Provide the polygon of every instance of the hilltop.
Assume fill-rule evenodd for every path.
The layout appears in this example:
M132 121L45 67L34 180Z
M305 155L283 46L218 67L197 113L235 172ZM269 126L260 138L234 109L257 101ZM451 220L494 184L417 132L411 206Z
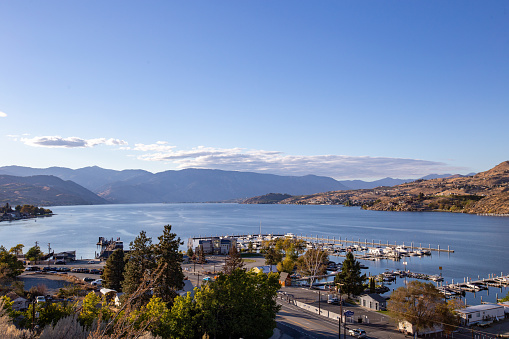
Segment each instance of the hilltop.
M372 189L333 191L309 195L294 196L277 202L281 204L327 204L331 205L342 204L352 206L360 206L368 210L395 211L445 211L482 214L486 213L501 214L509 214L509 161L506 161L489 170L470 176L453 176L446 178L439 178L427 180L422 179L390 187L379 187Z

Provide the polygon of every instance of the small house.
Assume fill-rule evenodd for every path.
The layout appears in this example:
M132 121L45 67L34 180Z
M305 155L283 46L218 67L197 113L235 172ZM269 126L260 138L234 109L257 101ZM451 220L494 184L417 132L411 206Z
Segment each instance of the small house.
M100 291L101 294L104 295L107 302L110 302L116 298L118 292L116 290L105 288L101 288Z
M291 279L290 275L286 272L282 272L280 273L279 282L282 287L291 286Z
M62 252L54 254L53 255L54 260L55 258L55 263L60 263L58 264L65 263L63 264L76 260L76 251L65 251L67 252Z
M4 296L8 297L13 304L12 305L13 310L18 311L24 310L28 308L29 303L28 300L18 295L14 292L9 292Z
M483 304L481 305L472 306L457 310L458 315L460 316L462 325L470 325L479 323L485 321L501 320L505 317L504 306L495 304Z
M185 297L187 294L187 292L191 292L191 296L194 296L194 287L191 281L189 280L184 280L184 285L182 289L175 292L180 296L181 296Z
M436 325L433 327L424 329L417 331L416 330L415 326L409 322L405 320L399 322L398 326L398 330L403 333L407 335L414 335L416 331L418 336L421 336L430 335L430 334L443 332L443 328L442 325Z
M252 272L257 273L261 272L267 274L271 272L278 272L277 267L277 265L266 265L264 266L258 266L251 269Z
M386 309L387 303L386 299L378 294L374 293L370 293L372 294L366 294L362 295L359 297L359 301L361 306L373 310L377 311L384 310Z

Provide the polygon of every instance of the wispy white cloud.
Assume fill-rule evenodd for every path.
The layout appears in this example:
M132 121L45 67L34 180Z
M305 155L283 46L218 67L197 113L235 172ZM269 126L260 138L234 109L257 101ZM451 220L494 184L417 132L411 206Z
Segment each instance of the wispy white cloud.
M7 117L7 114L1 111L0 112L0 117Z
M146 152L137 158L147 161L167 161L176 164L178 168L201 168L256 172L286 175L304 175L313 174L333 177L339 179L378 178L386 177L413 178L433 173L441 173L459 171L464 169L447 166L445 163L424 160L381 157L335 155L314 155L310 156L294 155L286 155L278 151L248 150L240 148L225 149L200 146L189 150L175 150L175 146L164 144L164 148L158 148L156 143L151 145L138 145L133 149Z
M30 146L42 147L57 148L82 148L93 147L102 144L113 146L127 145L127 142L123 140L110 138L111 139L104 138L88 139L84 139L77 137L73 137L63 138L59 136L41 136L43 137L25 138L21 138L21 141Z

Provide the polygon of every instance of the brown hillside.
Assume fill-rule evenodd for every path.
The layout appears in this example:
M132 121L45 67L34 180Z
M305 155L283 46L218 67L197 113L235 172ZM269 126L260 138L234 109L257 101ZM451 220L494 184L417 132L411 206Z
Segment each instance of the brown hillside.
M509 161L506 161L489 170L470 177L458 176L428 180L420 180L391 187L381 187L373 189L327 192L306 196L292 197L279 202L283 204L341 204L357 206L372 210L401 211L445 211L469 213L478 213L509 214Z

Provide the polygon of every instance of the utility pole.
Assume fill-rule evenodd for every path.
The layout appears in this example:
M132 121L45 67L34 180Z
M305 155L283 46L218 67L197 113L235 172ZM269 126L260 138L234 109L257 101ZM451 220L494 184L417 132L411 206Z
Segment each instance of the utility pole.
M339 323L339 327L338 338L341 338L341 328L343 312L343 305L341 293L339 293L340 301L339 300L340 306L340 312Z
M321 292L319 289L318 293L319 291L319 298L318 303L319 313L317 314L321 315Z
M35 325L35 316L36 312L35 311L35 307L36 303L35 302L35 298L32 303L33 308L32 311L32 332L34 331Z

